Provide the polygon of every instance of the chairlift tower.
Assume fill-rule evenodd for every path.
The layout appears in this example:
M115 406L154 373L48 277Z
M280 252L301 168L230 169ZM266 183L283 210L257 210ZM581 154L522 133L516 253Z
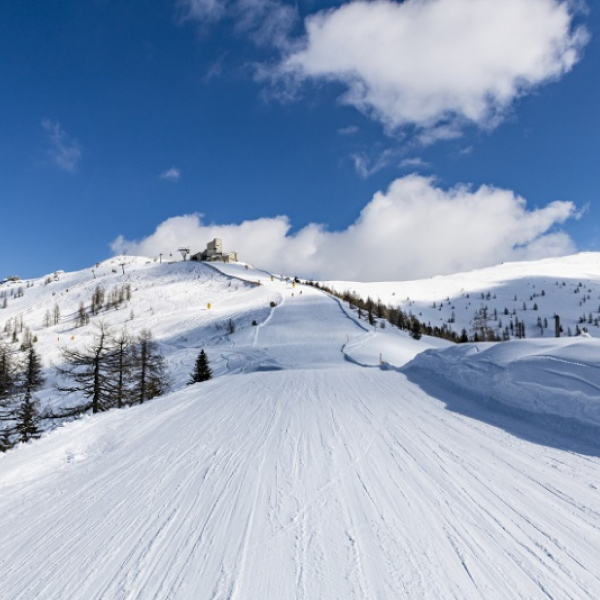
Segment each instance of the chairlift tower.
M188 247L182 247L178 248L178 250L181 254L183 258L183 262L184 261L186 260L186 256L190 253L190 248Z

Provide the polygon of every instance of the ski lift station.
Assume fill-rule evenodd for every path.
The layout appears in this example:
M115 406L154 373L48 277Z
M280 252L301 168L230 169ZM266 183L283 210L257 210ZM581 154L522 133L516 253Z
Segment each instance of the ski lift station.
M201 262L222 262L227 263L234 262L238 262L238 252L223 252L223 247L222 240L216 237L214 240L208 243L206 249L191 256L189 260Z

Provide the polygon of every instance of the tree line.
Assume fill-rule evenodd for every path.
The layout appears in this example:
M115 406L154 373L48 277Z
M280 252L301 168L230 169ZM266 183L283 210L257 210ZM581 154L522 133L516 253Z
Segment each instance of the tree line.
M414 314L405 312L399 308L385 305L380 301L375 301L370 298L364 299L352 291L339 292L319 282L309 281L305 283L349 303L350 308L357 309L358 317L366 319L370 325L375 326L379 319L380 326L387 322L402 330L406 331L415 339L420 339L422 335L426 335L446 339L457 343L469 341L467 331L463 330L460 335L454 331L449 324L444 324L440 327L423 323Z
M21 358L17 351L6 344L0 342L0 451L4 451L19 442L25 442L40 436L40 423L45 420L72 418L90 412L95 413L142 403L165 393L169 387L169 377L160 349L149 330L143 330L135 337L124 329L116 334L103 322L96 324L91 343L82 348L61 347L62 364L55 368L57 376L56 390L62 394L76 394L78 402L67 407L41 410L34 393L44 384L41 360L33 344Z
M56 388L59 392L68 394L77 393L82 400L77 406L63 409L52 415L61 418L88 412L96 413L114 408L118 408L143 403L166 392L169 387L169 379L164 360L157 343L148 329L142 330L137 336L133 336L124 329L115 334L104 322L95 324L92 342L82 349L62 348L60 353L64 363L56 368L59 378Z

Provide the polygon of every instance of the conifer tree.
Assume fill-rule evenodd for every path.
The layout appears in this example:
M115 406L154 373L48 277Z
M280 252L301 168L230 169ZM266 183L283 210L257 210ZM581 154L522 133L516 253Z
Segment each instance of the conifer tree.
M36 401L34 397L34 392L40 388L44 382L41 359L31 344L26 353L22 371L20 375L19 388L21 399L15 414L16 422L15 428L21 442L26 442L34 438L39 437L39 431L38 427L39 419L39 413Z
M53 324L57 326L60 322L60 308L59 306L56 302L53 308Z
M20 349L22 352L26 352L33 347L33 335L29 327L25 327L23 332Z
M65 362L64 366L57 367L57 373L68 383L56 385L59 392L72 393L79 392L89 401L77 408L72 414L83 413L90 409L95 413L112 408L114 394L113 375L109 367L112 349L110 332L107 325L101 321L97 326L92 345L81 350L61 349L61 355Z
M105 292L101 285L97 285L93 293L91 302L91 306L90 311L91 309L92 314L97 315L103 307L105 299Z
M369 308L368 311L368 316L367 314L369 324L373 327L376 323L375 318L373 312L371 308Z
M132 392L132 373L134 356L132 346L133 340L126 330L124 329L118 337L113 340L113 350L110 354L108 361L109 368L113 375L114 398L116 403L117 408L121 408L125 405L130 403Z
M10 435L7 429L0 431L0 452L5 452L9 449L13 447L14 444L12 443Z
M0 407L7 402L14 392L15 380L15 371L11 348L4 344L0 344Z
M169 384L164 359L161 354L158 345L149 330L141 330L137 343L134 348L132 401L135 403L142 403L147 400L163 394L168 388Z
M89 316L83 302L80 302L77 314L76 321L76 327L83 327L89 323Z
M16 429L20 437L21 442L25 443L32 439L39 437L40 433L38 427L39 417L39 413L37 408L37 404L32 397L25 395L19 407L16 415L17 419Z
M44 378L42 374L42 366L40 357L32 345L28 350L26 355L22 379L22 383L23 395L30 400L32 400L34 392L42 386L44 382Z
M419 320L413 317L410 329L410 333L411 337L415 340L417 340L421 339L422 335L422 329L421 324Z
M196 360L194 370L188 385L196 383L210 380L213 376L212 370L209 365L208 358L203 348L199 354Z

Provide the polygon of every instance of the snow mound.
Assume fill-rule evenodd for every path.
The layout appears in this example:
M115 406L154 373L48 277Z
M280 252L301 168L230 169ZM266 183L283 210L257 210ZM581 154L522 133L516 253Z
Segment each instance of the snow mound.
M428 378L436 378L457 387L476 398L491 398L502 403L533 412L560 416L600 426L600 340L584 337L547 340L534 340L507 342L498 344L473 344L454 346L444 350L428 350L418 355L403 369L408 373L426 373Z

